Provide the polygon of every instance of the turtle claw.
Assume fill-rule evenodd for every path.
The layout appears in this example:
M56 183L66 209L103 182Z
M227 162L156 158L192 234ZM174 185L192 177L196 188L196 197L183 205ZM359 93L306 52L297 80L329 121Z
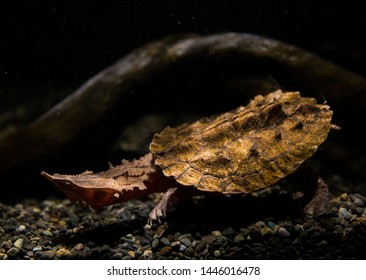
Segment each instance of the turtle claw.
M173 187L175 188L169 188L165 193L160 201L150 213L148 219L147 224L151 226L154 221L158 221L158 223L161 223L161 218L165 217L168 210L170 208L176 203L177 199L177 187Z
M150 213L148 218L147 225L151 227L153 223L153 222L157 221L160 225L161 221L161 218L166 216L166 213L162 211L162 209L157 205Z

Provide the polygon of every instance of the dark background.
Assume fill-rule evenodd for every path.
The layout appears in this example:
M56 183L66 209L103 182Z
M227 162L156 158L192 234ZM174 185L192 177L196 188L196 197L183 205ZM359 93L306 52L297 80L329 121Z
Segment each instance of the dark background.
M242 1L78 1L2 1L0 5L0 142L3 131L12 131L13 127L25 127L55 103L71 93L88 79L125 55L149 42L166 36L188 33L211 34L225 32L245 32L265 36L292 44L318 55L365 77L366 73L366 16L362 1L266 1L260 0ZM72 227L60 230L61 235L51 239L45 236L40 237L40 243L49 240L50 244L57 244L64 239L72 246L81 242L91 245L91 254L100 250L99 244L107 244L114 248L116 240L110 238L112 232L119 238L126 233L138 233L142 236L147 233L141 231L151 204L149 198L142 208L133 206L117 219L131 222L110 223L111 219L107 216L107 226L102 218L89 218L100 222L93 223L81 218L85 213L66 204L39 203L33 204L32 200L25 200L17 206L2 207L8 231L2 240L17 240L18 219L30 229L40 221L40 227L53 228L57 221L49 217L64 217ZM320 174L330 186L333 193L365 193L365 172L366 160L362 135L363 118L350 108L349 113L359 119L356 123L357 130L347 130L347 124L341 122L342 130L335 132L333 139L344 138L345 145L327 146L332 154L340 155L337 160L325 161L322 156L315 167L321 170ZM108 161L114 162L109 155L99 158L94 156L102 146L94 150L85 150L85 158L68 151L63 162L57 157L53 157L41 168L36 161L23 169L18 169L5 178L0 176L0 204L9 196L13 203L27 196L45 196L57 190L39 174L41 170L75 173L83 171L87 168L95 171L91 162L84 163L90 158L106 169ZM179 232L198 232L213 220L212 229L224 229L220 224L228 224L238 231L242 227L247 228L245 215L254 221L263 209L266 217L276 216L276 212L288 211L287 206L270 197L261 205L267 205L269 210L241 202L240 208L230 200L203 204L198 200L199 207L188 204L171 216ZM324 235L314 229L314 239L304 240L304 250L297 237L293 243L279 242L280 247L300 248L306 254L302 258L332 257L351 258L364 258L364 224L351 222L338 225L340 215L337 208L334 213L334 225L343 233L332 235L333 227ZM293 258L293 255L285 255L266 241L274 258ZM75 223L79 225L79 218L75 216L80 215L81 229L70 241L69 235L62 233L72 231ZM339 202L337 206L349 209L349 200ZM319 243L324 237L330 246L320 248ZM38 215L33 213L34 204L42 210ZM199 224L196 230L185 230L195 223ZM114 217L123 212L103 212ZM238 221L234 213L241 213L243 220ZM95 240L97 247L84 241ZM122 159L117 153L114 163ZM25 236L36 236L42 233L43 229L37 233ZM277 221L283 223L281 213ZM138 104L132 104L131 108L138 108ZM94 142L95 138L90 137L89 141ZM262 240L253 239L257 244Z
M166 36L191 33L205 34L204 35L227 32L244 32L265 36L295 45L303 49L314 53L362 76L366 76L366 49L364 37L366 33L366 18L360 2L290 1L101 1L46 2L34 1L13 1L0 6L0 141L3 132L25 127L54 104L74 91L87 80L125 55L149 42L160 39ZM123 157L117 153L112 156L106 153L102 159L95 156L96 150L101 150L102 144L92 151L86 149L78 155L69 150L63 162L56 156L41 166L36 166L36 173L31 166L26 166L32 176L49 188L49 184L39 174L40 170L52 170L51 166L63 173L83 170L87 167L93 170L100 170L106 167L106 162L111 161L116 164ZM2 183L9 193L8 182L15 185L14 179L32 181L22 170L17 171L6 180L2 177ZM365 162L364 158L354 163L357 170L362 169L357 162ZM354 161L347 150L343 158ZM351 139L349 133L343 131L338 136L345 135ZM363 145L362 139L357 138L359 145ZM364 154L357 150L354 155ZM96 142L93 137L87 141ZM28 188L33 194L35 189ZM348 126L341 122L341 126Z
M75 1L69 2L57 1L12 1L0 7L0 98L10 94L6 88L16 87L27 95L28 86L47 83L51 87L63 86L67 83L77 86L122 56L148 42L169 35L183 33L193 33L208 34L231 31L253 33L279 39L316 53L365 76L366 62L364 36L366 32L366 18L360 1L329 1L329 3L320 1L116 1L112 2L100 1Z

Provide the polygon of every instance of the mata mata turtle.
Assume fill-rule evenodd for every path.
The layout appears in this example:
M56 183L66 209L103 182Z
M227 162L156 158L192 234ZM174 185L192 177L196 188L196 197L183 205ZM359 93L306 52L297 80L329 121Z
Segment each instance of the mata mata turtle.
M161 200L149 215L149 221L158 220L165 215L167 210L179 199L208 192L227 194L244 194L254 192L268 187L297 170L302 163L314 154L318 147L327 137L328 133L333 126L331 122L332 112L327 104L318 104L314 98L303 97L297 92L283 92L279 90L264 96L256 96L249 104L218 116L201 119L193 123L180 125L174 128L168 127L154 136L149 148L151 152L137 160L129 161L123 160L120 166L110 166L109 170L97 173L87 171L78 175L41 174L56 185L72 202L83 202L95 209L108 205L127 201L140 196L155 192L165 192ZM320 177L315 180L317 182L314 194L305 206L303 211L309 216L319 215L326 212L329 202L327 186Z

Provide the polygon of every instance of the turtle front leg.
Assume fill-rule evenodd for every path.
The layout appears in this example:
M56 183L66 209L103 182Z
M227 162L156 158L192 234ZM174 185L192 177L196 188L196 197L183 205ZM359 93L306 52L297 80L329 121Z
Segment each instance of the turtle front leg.
M157 220L160 224L161 220L160 219L166 216L166 212L167 212L169 208L173 207L179 199L179 194L177 198L178 188L179 187L172 187L174 188L169 188L165 193L162 198L152 211L150 212L147 224L151 226L153 222Z
M185 186L177 185L179 186L169 188L164 194L162 198L152 211L150 212L147 224L149 227L155 221L161 222L161 218L165 217L168 210L172 208L178 201L196 196L201 195L202 191L190 186Z

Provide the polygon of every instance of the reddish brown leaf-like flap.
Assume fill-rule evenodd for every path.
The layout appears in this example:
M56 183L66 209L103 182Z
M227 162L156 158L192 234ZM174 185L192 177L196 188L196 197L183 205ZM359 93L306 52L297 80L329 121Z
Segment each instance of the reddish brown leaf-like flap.
M40 173L53 183L73 202L80 202L88 204L94 209L98 209L104 206L126 201L145 194L158 191L164 191L168 185L167 179L162 174L159 167L154 164L152 154L149 154L137 160L129 161L123 161L121 165L115 166L110 165L110 167L107 171L96 173L89 171L76 175L65 175L57 174L51 175L43 171Z

